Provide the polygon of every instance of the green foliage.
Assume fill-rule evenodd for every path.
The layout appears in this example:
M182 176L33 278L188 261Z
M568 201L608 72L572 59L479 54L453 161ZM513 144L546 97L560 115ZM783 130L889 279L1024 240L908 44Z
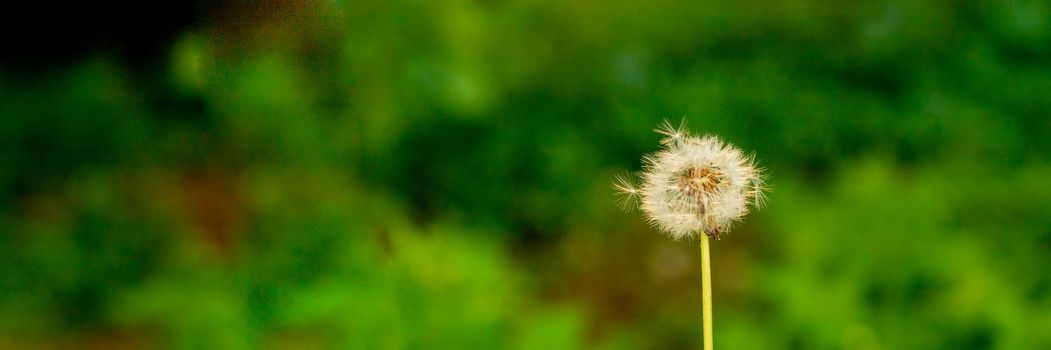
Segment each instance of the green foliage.
M696 348L700 345L699 253L691 242L666 242L636 215L618 212L609 185L616 173L639 169L639 157L656 149L658 136L650 131L663 119L685 119L696 132L714 133L754 153L773 175L770 204L713 247L716 345L721 348L1034 349L1051 347L1051 274L1051 230L1051 137L1051 6L1039 1L880 1L854 4L811 1L621 2L514 1L501 3L329 2L276 6L237 4L180 35L162 61L131 64L104 49L34 73L0 69L0 347L346 348L363 349L436 348Z

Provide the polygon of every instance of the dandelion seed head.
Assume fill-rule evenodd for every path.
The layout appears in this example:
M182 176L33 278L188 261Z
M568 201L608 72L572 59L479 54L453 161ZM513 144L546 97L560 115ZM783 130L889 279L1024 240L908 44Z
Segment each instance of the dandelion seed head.
M619 176L614 183L614 188L628 199L622 202L624 206L630 206L637 200L646 220L651 224L674 239L692 238L704 233L716 240L730 230L733 223L741 221L753 208L758 208L764 204L766 187L762 169L756 166L753 157L714 136L693 136L686 131L684 123L676 128L666 121L656 131L666 137L661 141L664 149L643 157L643 170L641 174L641 184L637 185L629 178Z

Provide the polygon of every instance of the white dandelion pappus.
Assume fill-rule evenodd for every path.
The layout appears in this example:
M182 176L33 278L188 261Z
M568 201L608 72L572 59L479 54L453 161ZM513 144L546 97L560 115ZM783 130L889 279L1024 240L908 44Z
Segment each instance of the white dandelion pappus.
M632 175L628 174L629 175L617 175L615 178L612 186L620 198L618 199L621 209L625 210L629 210L638 204L639 192L638 188L634 185L635 181Z
M666 136L661 142L665 148L643 158L644 168L641 174L642 185L636 187L628 178L619 177L613 187L628 199L625 205L630 205L632 199L637 198L648 222L674 239L693 238L703 232L713 239L719 240L722 234L729 231L733 223L740 221L750 212L751 208L760 206L764 201L764 186L762 169L756 167L753 158L746 155L740 150L714 136L697 137L689 134L684 125L674 128L666 120L656 132Z

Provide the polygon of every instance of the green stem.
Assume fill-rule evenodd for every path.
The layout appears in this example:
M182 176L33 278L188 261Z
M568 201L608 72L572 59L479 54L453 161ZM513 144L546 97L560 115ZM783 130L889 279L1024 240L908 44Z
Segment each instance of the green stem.
M709 238L707 234L702 233L700 246L702 251L702 295L703 317L703 350L713 350L712 329L713 320L712 315L712 303L710 249L709 246Z

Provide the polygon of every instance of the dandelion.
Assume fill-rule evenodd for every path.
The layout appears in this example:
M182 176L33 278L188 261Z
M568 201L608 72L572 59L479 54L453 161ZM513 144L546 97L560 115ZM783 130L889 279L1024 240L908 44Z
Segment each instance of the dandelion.
M666 121L655 131L665 137L660 141L664 148L643 158L643 168L640 185L636 185L630 177L617 177L613 187L622 197L622 206L629 207L638 202L646 220L652 225L675 240L698 237L702 250L702 268L704 313L704 349L711 350L711 295L709 239L718 240L729 231L734 223L739 222L753 209L764 205L766 188L762 169L756 166L753 157L714 136L694 136L687 131L684 122L677 127Z

